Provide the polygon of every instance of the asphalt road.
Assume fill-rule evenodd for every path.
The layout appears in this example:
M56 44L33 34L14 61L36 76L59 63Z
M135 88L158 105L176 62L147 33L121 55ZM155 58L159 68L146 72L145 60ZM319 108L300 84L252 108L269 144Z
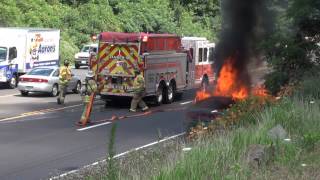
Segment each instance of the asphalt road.
M158 107L151 107L150 114L145 114L140 112L134 113L128 113L130 100L123 99L122 102L112 106L104 107L104 102L98 99L95 103L91 119L96 123L86 129L74 125L80 118L82 112L82 108L80 96L76 94L69 94L66 99L66 104L62 106L56 105L56 98L48 96L44 94L33 94L28 97L22 97L17 90L7 89L0 89L0 179L43 179L79 168L85 165L104 159L107 152L107 141L108 143L112 123L117 123L116 140L116 152L121 153L134 148L159 140L159 131L163 137L175 135L185 131L186 109L191 106L190 102L194 96L194 91L189 91L184 94L182 100L166 105L162 105ZM85 69L73 71L84 79ZM109 121L113 116L122 117L122 119L115 121Z

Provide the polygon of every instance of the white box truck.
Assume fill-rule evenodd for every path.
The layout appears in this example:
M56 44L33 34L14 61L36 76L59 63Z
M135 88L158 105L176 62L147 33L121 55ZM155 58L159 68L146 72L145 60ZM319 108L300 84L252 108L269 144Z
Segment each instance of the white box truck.
M34 67L43 66L52 66L59 65L59 56L60 34L60 30L53 29L37 28L0 28L0 87L4 84L8 85L12 88L16 87L20 75L21 75L26 73Z

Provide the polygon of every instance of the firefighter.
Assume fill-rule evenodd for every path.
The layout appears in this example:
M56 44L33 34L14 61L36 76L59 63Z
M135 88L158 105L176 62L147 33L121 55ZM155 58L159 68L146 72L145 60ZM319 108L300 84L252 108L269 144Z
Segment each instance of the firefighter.
M64 101L67 91L68 84L71 79L71 69L69 67L69 61L65 59L63 67L60 67L59 78L59 95L57 99L57 103L60 104L64 104Z
M133 85L133 91L134 95L131 102L131 106L129 111L132 112L136 112L137 106L139 105L142 110L145 111L149 109L148 107L143 100L143 99L145 92L145 82L144 78L141 73L140 70L135 70L136 77L135 77Z
M93 93L97 92L98 86L97 88L97 83L94 79L94 75L93 71L88 71L86 75L86 78L82 88L81 89L81 95L83 96L83 100L84 108L81 118L81 120L77 123L80 125L84 125L86 122L86 115L88 110L89 110L88 106L90 101L90 97ZM90 121L88 118L87 123L90 123Z

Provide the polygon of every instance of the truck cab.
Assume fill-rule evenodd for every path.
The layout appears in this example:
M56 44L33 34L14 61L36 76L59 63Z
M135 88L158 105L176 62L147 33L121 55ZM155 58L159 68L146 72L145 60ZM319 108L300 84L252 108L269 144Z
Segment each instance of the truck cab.
M13 46L4 45L0 45L0 82L5 83L10 87L12 88L16 87L17 81L17 77L18 69L16 63L14 62L17 57L17 48Z
M98 44L87 44L89 45L85 45L82 47L80 52L76 53L74 59L75 57L75 68L78 69L81 67L79 66L88 65L89 65L89 61L90 53L93 52L97 53L98 49Z
M193 78L193 86L196 87L200 87L204 89L207 89L210 84L212 85L215 79L215 72L213 72L213 68L215 59L214 60L215 47L215 43L210 42L204 37L183 37L182 39L182 43L183 47L191 53L192 58L192 62L193 62L190 68L190 75L192 80Z
M32 68L42 66L54 66L59 64L59 54L60 30L55 29L39 28L22 28L0 27L0 86L7 84L10 88L14 88L18 85L19 76L29 72Z

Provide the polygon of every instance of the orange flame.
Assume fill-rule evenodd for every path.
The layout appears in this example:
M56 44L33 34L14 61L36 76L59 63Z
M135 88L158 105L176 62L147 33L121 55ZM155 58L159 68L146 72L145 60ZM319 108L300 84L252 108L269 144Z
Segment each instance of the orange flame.
M231 97L235 100L241 100L245 99L251 94L255 96L263 97L267 97L269 96L268 92L263 86L259 86L255 87L252 89L239 78L240 74L238 70L235 66L235 60L236 60L234 56L230 56L225 62L222 67L213 92L211 93L206 92L202 90L199 90L196 94L195 102L201 101L206 99L212 96L220 96Z
M197 91L196 96L195 102L201 101L206 99L212 96L211 95L211 94L206 92L202 90L201 91Z
M238 70L234 67L234 61L235 61L234 57L229 57L225 62L220 72L217 82L215 90L213 94L216 96L227 96L231 97L236 100L239 100L247 98L249 94L249 89L244 83L243 84L239 78L239 74Z

